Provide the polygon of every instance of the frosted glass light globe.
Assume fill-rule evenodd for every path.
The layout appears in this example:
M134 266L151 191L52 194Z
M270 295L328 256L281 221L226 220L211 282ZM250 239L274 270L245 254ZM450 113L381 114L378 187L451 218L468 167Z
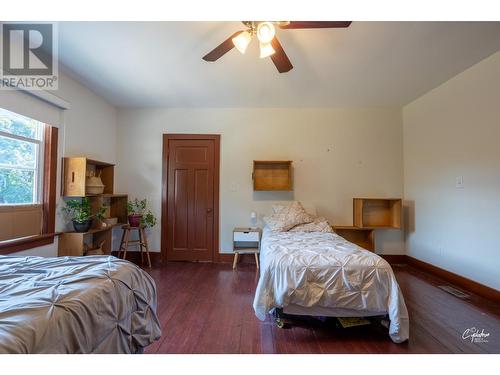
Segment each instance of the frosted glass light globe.
M275 29L274 25L270 22L263 22L258 25L257 30L257 36L260 42L264 44L270 43L273 38L274 38L275 34Z

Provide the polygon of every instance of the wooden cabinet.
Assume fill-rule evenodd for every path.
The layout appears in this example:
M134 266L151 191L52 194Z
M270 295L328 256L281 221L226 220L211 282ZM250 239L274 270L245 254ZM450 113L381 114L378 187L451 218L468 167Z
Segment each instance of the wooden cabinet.
M63 174L62 195L66 197L80 197L88 195L86 191L86 177L92 173L97 176L100 176L104 186L104 190L103 194L113 194L114 190L114 165L109 163L92 160L85 157L65 157L63 160Z
M397 229L401 228L401 222L402 200L400 199L363 198L353 198L353 219L355 227L366 228L393 228Z
M335 232L340 236L353 243L367 250L371 251L375 251L375 229L370 229L362 228L351 226L334 226L333 228Z
M255 191L288 191L292 190L292 161L253 161L253 187Z

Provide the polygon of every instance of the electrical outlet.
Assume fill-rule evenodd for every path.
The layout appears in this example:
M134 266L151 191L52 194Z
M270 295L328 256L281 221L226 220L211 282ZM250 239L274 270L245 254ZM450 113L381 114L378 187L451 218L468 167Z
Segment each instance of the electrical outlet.
M463 177L464 176L457 176L456 179L456 185L455 183L456 188L460 189L464 188Z

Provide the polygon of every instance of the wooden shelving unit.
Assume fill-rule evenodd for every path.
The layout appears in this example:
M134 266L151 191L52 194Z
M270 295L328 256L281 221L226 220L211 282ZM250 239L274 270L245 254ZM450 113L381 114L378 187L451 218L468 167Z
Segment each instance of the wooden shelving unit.
M401 222L402 200L398 198L391 199L373 198L353 198L353 216L354 226L361 228L392 228L397 229L401 228Z
M362 228L351 226L333 226L333 230L339 235L349 241L367 250L371 251L375 251L375 229L370 229Z
M292 161L253 161L253 172L252 176L253 180L253 187L255 191L288 191L292 190Z
M402 200L399 198L353 198L353 226L333 226L332 228L337 234L351 242L370 251L375 251L375 229L401 229L401 223Z
M127 208L128 196L125 194L105 194L101 195L87 196L90 200L92 207L92 211L95 212L103 205L110 208L108 214L107 212L107 217L116 217L118 220L118 224L126 224L128 220L127 215ZM100 228L100 221L94 220L92 228Z
M107 217L116 217L118 221L117 225L111 226L103 227L101 222L95 219L93 220L92 227L88 232L82 233L71 231L63 233L60 237L58 251L59 256L80 256L84 255L84 244L93 247L104 241L102 250L106 254L110 254L112 250L112 229L127 223L127 210L128 194L114 194L114 165L109 163L94 160L83 157L65 157L63 161L62 192L63 197L74 199L86 197L89 198L93 215L103 205L107 207ZM87 194L85 186L86 178L91 172L95 175L100 175L102 181L105 186L103 194Z

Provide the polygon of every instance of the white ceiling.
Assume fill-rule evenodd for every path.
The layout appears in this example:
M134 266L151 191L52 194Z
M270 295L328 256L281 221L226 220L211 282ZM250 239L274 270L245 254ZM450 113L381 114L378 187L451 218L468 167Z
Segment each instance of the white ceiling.
M122 107L148 107L155 106L178 107L316 107L402 106L500 49L500 22L353 22L348 29L280 30L278 36L294 67L289 73L279 74L270 59L259 59L255 40L243 56L235 48L215 63L204 62L201 57L243 26L237 22L61 22L59 26L59 55L63 70L115 105Z

